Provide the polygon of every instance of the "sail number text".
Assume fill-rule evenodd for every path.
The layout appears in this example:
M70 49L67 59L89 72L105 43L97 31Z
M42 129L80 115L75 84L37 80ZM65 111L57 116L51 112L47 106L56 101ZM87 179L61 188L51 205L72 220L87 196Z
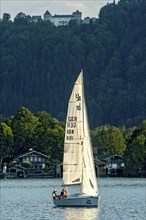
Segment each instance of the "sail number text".
M66 140L73 140L74 130L76 128L77 116L72 116L70 117L69 115L68 119L66 133L67 137L66 135Z
M76 122L77 120L77 116L72 116L70 117L69 115L68 120L70 122Z
M67 123L67 128L75 128L76 127L76 123Z

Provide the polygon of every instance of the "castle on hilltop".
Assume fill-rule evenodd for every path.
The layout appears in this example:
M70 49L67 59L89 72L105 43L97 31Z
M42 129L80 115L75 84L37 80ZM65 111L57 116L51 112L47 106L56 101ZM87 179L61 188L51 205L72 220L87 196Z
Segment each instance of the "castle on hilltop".
M82 13L77 10L78 11L74 12L70 15L51 15L51 13L47 10L44 15L43 18L44 21L49 21L55 25L56 26L63 26L68 25L68 23L72 20L78 21L76 22L79 24L84 23L89 24L91 19L94 22L96 19L94 18L90 19L89 17L88 17L83 20L82 19ZM32 16L32 20L33 22L37 22L43 19L42 18L41 16Z

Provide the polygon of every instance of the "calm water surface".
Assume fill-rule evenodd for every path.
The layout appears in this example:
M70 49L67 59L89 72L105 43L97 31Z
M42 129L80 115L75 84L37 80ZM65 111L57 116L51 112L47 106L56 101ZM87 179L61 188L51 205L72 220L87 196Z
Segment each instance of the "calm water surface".
M98 180L101 199L99 208L57 208L53 205L52 198L52 190L57 189L59 193L61 189L61 179L21 179L11 180L6 179L0 180L0 220L85 220L134 220L144 220L146 215L146 179L134 178L99 178Z

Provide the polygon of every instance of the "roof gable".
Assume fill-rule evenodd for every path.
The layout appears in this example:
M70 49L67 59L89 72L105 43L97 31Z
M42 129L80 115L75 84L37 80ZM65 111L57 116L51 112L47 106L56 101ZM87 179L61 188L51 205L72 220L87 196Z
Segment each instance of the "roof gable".
M47 10L44 15L51 15L51 13Z
M123 159L125 158L116 154L112 155L98 155L98 158L101 160L106 160L114 157L118 157L122 159Z
M15 156L14 159L19 158L21 158L28 155L34 154L34 153L41 156L49 159L51 157L35 150L31 150L29 151L19 155Z
M23 170L27 170L27 168L22 166L23 165L17 165L17 164L13 166L8 168L8 170L15 169L13 168L18 168Z

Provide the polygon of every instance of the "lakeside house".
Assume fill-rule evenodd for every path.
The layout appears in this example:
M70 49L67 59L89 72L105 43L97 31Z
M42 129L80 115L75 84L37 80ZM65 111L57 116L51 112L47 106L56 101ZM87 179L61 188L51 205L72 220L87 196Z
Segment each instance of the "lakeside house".
M50 163L50 156L47 155L32 149L30 149L30 150L22 154L15 156L12 161L8 164L8 167L4 166L3 169L3 173L4 173L6 177L10 178L25 177L53 177L54 175L54 165Z
M32 164L32 168L35 169L41 169L39 170L46 168L48 168L50 164L49 162L50 160L50 156L47 155L32 149L30 149L30 150L22 154L15 156L14 159L13 163L18 163L16 164L22 165L22 163L27 162L27 161L31 163Z
M116 154L112 155L98 155L99 160L105 163L106 165L107 163L106 170L106 174L109 176L124 176L124 157L120 156Z

